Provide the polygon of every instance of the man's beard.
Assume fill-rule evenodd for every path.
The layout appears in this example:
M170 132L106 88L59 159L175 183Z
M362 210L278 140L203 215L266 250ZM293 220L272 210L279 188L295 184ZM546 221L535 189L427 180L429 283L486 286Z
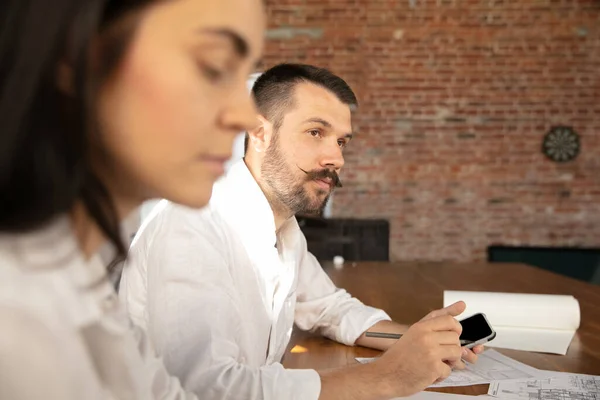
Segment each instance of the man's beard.
M288 210L292 214L319 215L322 213L329 199L334 186L341 187L342 185L336 172L328 169L321 169L306 171L298 167L305 174L299 182L295 179L296 173L293 167L288 166L279 146L278 133L274 133L272 140L266 151L265 157L261 169L261 176L269 186L274 197L277 202ZM305 187L306 182L314 181L327 178L331 180L333 187L329 190L319 189L315 190L315 195L311 194Z

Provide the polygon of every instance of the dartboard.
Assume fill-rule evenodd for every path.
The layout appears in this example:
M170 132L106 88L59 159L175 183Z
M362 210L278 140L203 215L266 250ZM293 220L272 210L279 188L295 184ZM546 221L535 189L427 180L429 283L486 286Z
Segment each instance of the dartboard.
M580 142L579 135L571 127L561 126L555 126L546 134L543 141L542 150L545 155L551 160L557 162L567 162L575 159L579 153L580 149Z

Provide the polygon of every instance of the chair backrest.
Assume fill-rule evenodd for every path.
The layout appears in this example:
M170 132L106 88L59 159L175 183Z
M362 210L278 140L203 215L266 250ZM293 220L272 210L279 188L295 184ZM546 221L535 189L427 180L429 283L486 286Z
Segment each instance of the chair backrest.
M335 218L317 218L298 216L299 225L307 240L308 250L320 260L331 260L338 255L349 261L389 261L389 240L390 230L388 221L380 219L357 219Z
M600 284L600 248L545 247L511 246L490 246L488 249L488 261L493 262L520 262L535 266L578 279L586 281Z

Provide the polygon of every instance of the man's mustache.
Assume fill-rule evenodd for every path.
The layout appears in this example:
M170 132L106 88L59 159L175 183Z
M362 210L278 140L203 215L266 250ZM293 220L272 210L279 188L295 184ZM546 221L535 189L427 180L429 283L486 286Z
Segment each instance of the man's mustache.
M343 187L342 183L336 171L332 170L326 169L315 170L307 171L299 167L297 167L307 175L307 180L319 180L329 178L332 182L334 187L339 188Z

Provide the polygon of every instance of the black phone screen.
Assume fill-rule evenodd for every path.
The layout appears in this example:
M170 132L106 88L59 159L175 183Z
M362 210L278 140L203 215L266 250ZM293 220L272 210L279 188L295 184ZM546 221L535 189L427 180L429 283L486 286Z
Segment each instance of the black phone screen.
M460 338L462 344L466 344L477 341L486 337L490 336L493 332L491 328L488 324L485 318L482 314L476 314L472 316L461 321L459 321L463 328L461 333Z

